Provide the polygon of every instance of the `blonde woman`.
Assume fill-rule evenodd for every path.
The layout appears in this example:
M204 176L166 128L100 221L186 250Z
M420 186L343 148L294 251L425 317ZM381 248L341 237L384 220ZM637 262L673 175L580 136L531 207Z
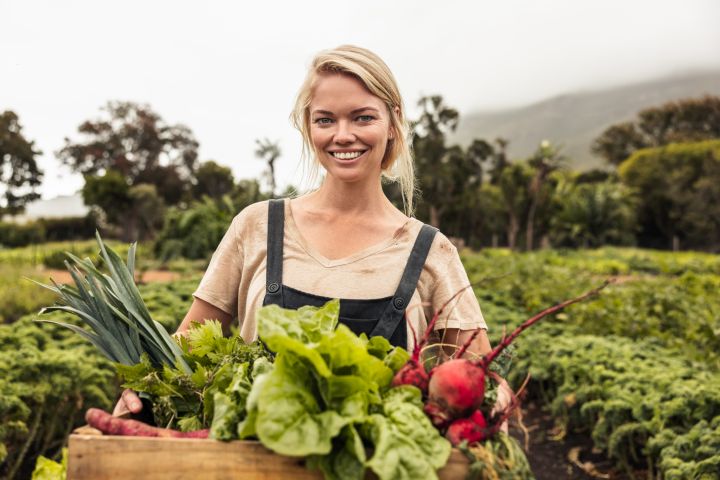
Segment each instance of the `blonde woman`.
M218 319L227 326L237 317L241 336L249 342L257 337L255 311L264 304L276 304L286 308L323 304L333 298L340 298L340 320L357 333L385 336L393 344L412 349L414 339L411 331L423 333L432 314L469 282L455 247L443 234L412 217L415 186L405 109L395 79L386 64L373 52L354 46L343 46L316 54L300 91L291 118L304 139L304 156L312 175L322 168L325 173L319 188L297 198L256 203L239 212L219 245L194 296L194 301L177 332L182 334L194 320ZM485 324L477 300L470 289L456 299L435 327L444 330L445 340L460 344L480 328L471 350L483 354L490 350ZM399 183L405 212L398 210L384 194L380 184L383 177ZM134 393L126 389L115 413L141 410L141 403Z

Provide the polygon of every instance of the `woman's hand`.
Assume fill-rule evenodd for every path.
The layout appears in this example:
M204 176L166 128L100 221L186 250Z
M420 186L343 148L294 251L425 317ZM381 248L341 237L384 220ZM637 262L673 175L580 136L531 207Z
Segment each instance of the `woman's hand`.
M141 400L133 390L129 389L125 389L122 393L120 398L114 408L113 412L113 416L122 416L130 413L137 414L142 410L143 406Z
M503 379L498 385L497 395L497 399L495 404L490 414L493 415L496 413L505 411L509 406L511 402L512 395L511 390L507 382ZM508 422L506 419L501 426L500 430L507 434L508 432Z

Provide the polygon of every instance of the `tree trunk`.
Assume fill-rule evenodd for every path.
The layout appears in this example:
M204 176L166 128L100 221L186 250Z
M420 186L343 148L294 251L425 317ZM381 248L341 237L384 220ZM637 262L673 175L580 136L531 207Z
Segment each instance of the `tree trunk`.
M530 186L531 200L530 206L528 212L526 230L526 251L533 251L534 229L534 220L537 207L541 180L540 173L539 171L532 181Z
M499 243L498 235L495 233L493 233L492 236L492 246L493 248L497 248Z
M520 228L518 220L515 215L511 215L507 233L508 237L508 247L512 250L516 250L516 245L517 235Z
M438 208L433 205L430 205L429 214L430 212L430 224L435 227L439 229L440 228L439 224L440 220L440 212Z
M673 235L672 238L672 248L674 252L676 252L680 250L680 241L678 236L677 235Z

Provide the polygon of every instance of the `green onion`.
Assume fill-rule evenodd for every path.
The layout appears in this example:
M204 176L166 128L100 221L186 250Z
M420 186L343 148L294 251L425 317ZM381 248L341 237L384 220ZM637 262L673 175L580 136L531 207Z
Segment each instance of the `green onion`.
M89 258L81 259L69 253L65 264L76 286L58 284L51 279L52 285L34 282L56 293L59 297L61 304L43 308L39 314L54 311L64 311L76 316L92 330L87 330L76 325L50 320L38 321L57 324L72 330L91 342L110 360L126 365L134 365L140 362L142 353L146 353L154 366L176 365L190 375L192 371L182 356L182 350L162 325L152 319L134 280L134 272L136 244L132 244L128 252L127 263L123 262L120 256L103 242L97 231L96 236L104 263L110 273L102 273Z

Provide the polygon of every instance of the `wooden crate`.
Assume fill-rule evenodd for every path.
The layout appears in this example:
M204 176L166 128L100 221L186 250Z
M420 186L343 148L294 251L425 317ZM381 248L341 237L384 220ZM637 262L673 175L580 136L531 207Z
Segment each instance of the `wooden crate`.
M155 480L210 479L214 480L225 479L261 480L277 479L322 480L322 474L306 469L299 459L277 455L255 441L243 441L223 442L213 440L89 435L84 434L72 434L69 439L68 462L68 480L144 479ZM468 471L468 461L461 452L454 449L447 464L438 474L442 480L464 479Z

